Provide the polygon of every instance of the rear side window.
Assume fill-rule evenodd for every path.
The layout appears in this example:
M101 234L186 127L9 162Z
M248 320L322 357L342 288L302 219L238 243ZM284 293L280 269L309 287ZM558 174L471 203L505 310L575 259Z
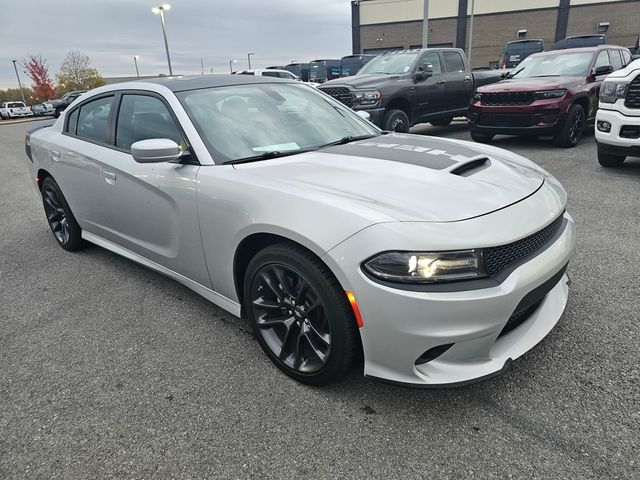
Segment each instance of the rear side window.
M77 125L79 113L79 109L76 108L73 112L69 115L67 123L67 127L65 131L72 134L76 134Z
M460 54L460 53L452 51L444 51L443 54L445 65L447 72L459 72L465 70L464 63Z
M269 71L264 71L263 73L262 71L262 76L275 77L280 77L279 72Z
M113 99L113 96L98 98L97 99L84 104L80 107L77 122L77 129L76 134L80 137L104 143L109 143L109 116Z
M618 50L610 50L609 53L611 62L611 66L612 66L614 71L617 70L621 69L623 66L623 61L621 57L621 52Z
M162 138L174 140L179 146L183 143L181 135L166 105L159 99L151 96L126 94L122 98L118 116L116 131L116 146L129 151L132 144L141 140Z
M628 65L629 64L631 60L631 55L629 51L623 50L622 53L624 61L624 66Z

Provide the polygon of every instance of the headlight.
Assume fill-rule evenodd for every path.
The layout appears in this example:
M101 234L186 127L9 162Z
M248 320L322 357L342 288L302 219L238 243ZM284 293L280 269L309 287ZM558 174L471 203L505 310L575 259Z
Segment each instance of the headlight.
M363 269L372 276L385 281L401 283L410 283L414 284L444 282L481 278L487 276L482 259L482 250L469 250L446 252L385 252L374 257L363 264Z
M619 99L625 97L627 89L627 84L623 84L610 82L604 82L601 86L600 93L600 101L604 103L615 103Z
M476 101L481 101L482 99L482 94L478 92L474 92L473 96L473 100Z
M366 91L357 91L353 93L353 100L354 104L365 105L371 105L376 104L382 97L382 93L378 90L368 90Z
M534 94L535 99L542 99L559 98L564 96L566 92L566 89L560 89L556 90L537 91Z

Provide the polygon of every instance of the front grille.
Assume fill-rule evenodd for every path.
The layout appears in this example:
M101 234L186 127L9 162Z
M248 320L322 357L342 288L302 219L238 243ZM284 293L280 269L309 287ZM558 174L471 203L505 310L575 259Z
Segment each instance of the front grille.
M537 251L546 245L556 233L562 224L564 216L560 216L550 224L537 232L527 237L512 243L500 246L486 248L484 251L484 260L487 273L491 276L495 275L509 266L528 256Z
M528 127L534 125L536 122L532 116L528 114L510 114L506 113L502 114L492 114L484 113L479 115L477 122L477 124L483 126L506 127Z
M640 108L640 75L638 75L629 85L627 89L625 100L625 106L629 108Z
M494 93L481 93L481 104L486 105L526 105L531 104L535 100L533 92L498 92Z
M339 101L349 107L352 107L352 100L351 93L349 89L345 87L326 87L324 88L320 88L320 90L326 93Z

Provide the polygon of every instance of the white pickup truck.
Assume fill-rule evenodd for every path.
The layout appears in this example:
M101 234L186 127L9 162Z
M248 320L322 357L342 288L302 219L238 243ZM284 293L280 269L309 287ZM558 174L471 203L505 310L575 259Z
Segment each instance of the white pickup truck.
M30 107L26 106L23 102L19 101L14 101L12 102L4 102L0 108L0 118L4 119L8 119L18 117L32 116L33 113Z

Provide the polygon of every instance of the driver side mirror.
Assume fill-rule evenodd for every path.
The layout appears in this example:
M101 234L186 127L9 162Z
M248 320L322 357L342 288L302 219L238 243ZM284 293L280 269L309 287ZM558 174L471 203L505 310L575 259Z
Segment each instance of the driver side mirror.
M172 140L163 138L157 139L150 139L138 141L131 145L131 153L135 161L139 163L157 163L174 161L180 158L182 154L180 147Z
M425 64L421 66L419 66L416 70L415 75L414 77L416 81L421 81L433 76L433 65L431 64Z
M597 77L598 76L605 75L609 74L613 72L613 69L611 65L602 65L592 69L592 75Z
M371 117L371 115L367 112L363 110L358 110L354 112L356 113L356 115L365 120L369 121Z

